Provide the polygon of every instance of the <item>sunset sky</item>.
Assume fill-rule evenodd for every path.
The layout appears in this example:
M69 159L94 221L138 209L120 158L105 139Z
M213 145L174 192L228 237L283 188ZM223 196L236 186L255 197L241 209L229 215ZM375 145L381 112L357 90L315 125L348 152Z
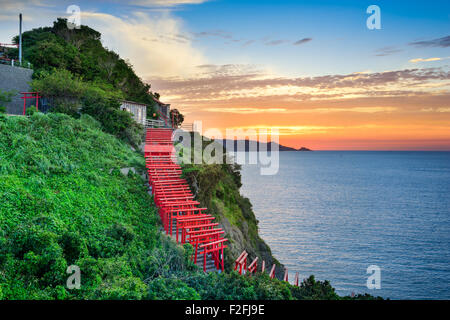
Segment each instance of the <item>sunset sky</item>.
M151 84L153 90L161 93L161 100L172 105L186 115L186 123L202 119L204 128L279 128L281 144L295 147L305 146L317 150L450 150L450 1L300 1L164 0L102 1L0 0L0 42L9 42L17 32L17 14L24 13L24 30L52 24L56 17L67 17L66 8L73 4L78 5L82 11L81 22L101 32L104 45L117 52L133 64L138 75ZM381 30L369 30L366 25L368 5L379 5L381 12Z

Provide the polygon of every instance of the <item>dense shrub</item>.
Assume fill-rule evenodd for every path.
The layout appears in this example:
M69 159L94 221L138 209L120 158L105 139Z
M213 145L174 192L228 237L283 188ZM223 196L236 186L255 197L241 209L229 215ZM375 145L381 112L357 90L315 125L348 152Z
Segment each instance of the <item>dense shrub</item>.
M24 59L31 62L34 68L36 77L45 72L50 72L54 69L64 69L88 82L104 83L123 93L125 99L142 103L152 106L154 94L150 91L150 85L141 80L135 73L130 63L121 58L118 54L103 47L101 40L101 34L95 30L83 25L78 29L68 29L67 20L58 18L51 27L36 28L30 31L26 31L22 35ZM17 49L11 57L17 59ZM12 40L18 44L18 35Z
M200 300L200 296L194 289L190 287L184 282L178 279L174 278L157 278L149 283L148 293L147 298L154 300Z
M183 123L184 119L184 115L180 113L178 109L171 109L170 112L169 118L170 118L174 126L178 127L179 126Z
M38 91L43 96L50 99L52 102L52 111L56 112L65 113L74 116L78 115L81 107L81 99L87 89L87 85L78 78L73 76L71 72L65 69L55 69L50 72L46 71L42 72L37 79L34 79L31 83L31 87L33 91Z
M120 110L120 100L124 99L146 104L149 113L154 114L154 95L150 90L150 85L142 81L135 73L132 66L126 61L120 58L118 54L103 47L100 33L86 26L82 26L78 29L68 29L67 20L58 18L51 27L38 28L23 33L24 59L32 63L34 70L32 86L33 91L39 91L43 97L48 98L53 112L64 113L77 117L82 113L87 113L99 121L102 125L105 132L113 134L137 148L141 144L142 127L134 121L128 112ZM14 37L14 42L18 43L18 37ZM0 113L3 110L0 99ZM16 54L15 50L11 52L12 56Z
M134 121L130 113L126 111L120 110L120 100L123 96L122 92L105 83L100 83L86 82L75 76L69 71L65 69L55 69L50 72L46 71L41 72L39 76L32 81L31 86L34 91L39 91L42 96L49 98L52 103L52 111L68 114L77 118L82 114L88 114L100 122L104 131L112 134L136 147L141 143L142 127Z

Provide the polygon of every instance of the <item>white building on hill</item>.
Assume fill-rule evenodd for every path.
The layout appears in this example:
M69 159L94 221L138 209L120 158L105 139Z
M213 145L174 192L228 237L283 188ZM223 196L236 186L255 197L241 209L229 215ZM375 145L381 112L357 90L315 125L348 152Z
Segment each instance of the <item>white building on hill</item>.
M134 102L130 101L122 101L122 103L120 107L121 110L125 110L129 112L133 115L133 119L138 123L144 125L145 125L146 121L147 109L147 105Z

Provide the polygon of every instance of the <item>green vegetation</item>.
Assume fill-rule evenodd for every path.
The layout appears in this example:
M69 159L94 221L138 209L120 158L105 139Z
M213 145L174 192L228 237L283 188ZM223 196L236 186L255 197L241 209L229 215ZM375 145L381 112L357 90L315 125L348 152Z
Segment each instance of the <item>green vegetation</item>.
M13 96L17 93L13 91L4 91L0 89L0 114L6 112L6 108L5 104L11 101L12 96Z
M173 123L174 126L177 127L178 127L183 123L184 119L184 115L180 113L178 109L172 109L171 108L169 117Z
M142 126L136 123L129 112L120 109L120 100L123 96L122 92L114 88L109 84L83 81L64 69L57 69L52 72L43 71L39 78L32 81L31 86L34 91L38 91L44 96L52 100L53 108L52 112L59 112L68 114L74 117L78 117L82 114L89 114L101 123L104 131L110 133L127 142L137 148L141 142L142 130Z
M153 104L153 93L149 91L151 86L140 79L135 73L130 63L120 58L118 54L103 47L101 43L101 33L82 25L80 29L67 29L67 19L58 18L51 27L37 28L23 33L22 40L24 49L23 53L24 59L31 62L35 71L34 77L39 78L42 72L50 72L56 69L66 69L84 81L108 84L124 93L124 99L151 105ZM11 58L17 58L17 49L11 53ZM18 35L12 40L18 44Z
M313 299L339 299L329 283L306 280L299 289L279 280L270 280L266 274L254 277L240 276L235 273L204 274L189 259L193 250L191 245L179 246L160 232L160 220L140 173L145 170L143 156L113 136L102 132L100 123L86 114L77 120L67 115L54 113L47 115L36 113L28 118L0 116L0 228L0 299ZM66 286L68 265L79 265L81 272L81 288L69 290ZM134 167L137 173L130 172L125 176L119 170L125 167Z
M36 106L34 105L30 105L32 106L27 107L25 113L26 116L31 116L35 113L39 111L36 110Z
M31 85L32 91L39 91L43 97L48 98L53 112L65 113L77 118L82 114L89 114L101 123L104 131L114 135L136 147L141 143L142 126L136 124L129 113L120 109L120 100L130 100L148 105L148 113L154 114L154 97L160 94L150 92L150 85L142 81L135 73L130 63L120 58L118 54L103 47L101 43L101 33L82 25L80 29L68 29L66 19L58 19L51 27L37 28L23 33L24 60L31 62L34 68L33 79ZM12 49L7 52L9 58L17 59L17 49ZM18 37L14 37L13 42L18 43Z
M142 157L115 138L100 131L100 124L90 117L83 115L78 121L64 114L44 114L36 113L29 118L17 117L0 117L0 241L0 288L5 299L99 298L140 298L145 285L139 276L148 268L149 262L145 260L143 253L157 249L158 238L157 219L141 178L136 175L123 176L118 169L122 167L134 167L142 169L144 165ZM84 284L81 290L69 292L65 287L66 269L69 264L78 264L82 271Z

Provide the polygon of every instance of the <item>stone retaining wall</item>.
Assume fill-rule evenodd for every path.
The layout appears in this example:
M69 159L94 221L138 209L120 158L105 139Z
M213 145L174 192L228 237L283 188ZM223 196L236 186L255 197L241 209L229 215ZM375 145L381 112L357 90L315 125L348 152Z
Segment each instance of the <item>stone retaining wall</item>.
M13 97L11 102L6 104L6 113L11 114L23 114L23 100L20 98L21 96L20 92L26 92L30 91L30 87L28 83L32 80L33 70L19 67L14 67L7 65L0 64L0 89L4 91L10 91L14 90L18 93ZM27 102L27 107L36 103L29 100Z

